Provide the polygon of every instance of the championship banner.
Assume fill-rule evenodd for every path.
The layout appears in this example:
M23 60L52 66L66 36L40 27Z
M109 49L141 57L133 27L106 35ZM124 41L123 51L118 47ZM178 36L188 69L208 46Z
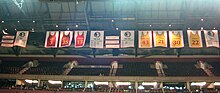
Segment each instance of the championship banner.
M85 44L86 39L87 31L75 31L74 36L75 44L75 48L79 48L84 46Z
M202 44L201 31L195 30L187 30L188 40L190 49L191 48L200 48L204 46Z
M135 47L134 46L134 31L130 30L123 30L125 31L121 31L121 48Z
M59 35L59 31L47 31L46 36L45 43L44 47L47 48L57 48Z
M204 30L204 32L206 44L207 47L215 47L219 48L219 44L218 31L216 30Z
M90 48L103 48L104 44L104 31L91 31L90 38Z
M138 44L139 48L152 48L152 31L138 31Z
M59 47L69 47L71 44L73 37L73 31L60 31L59 43Z
M1 46L6 47L13 47L14 43L14 40L15 36L11 35L3 35L2 38L1 42Z
M105 39L105 47L108 48L120 48L119 37L120 36L106 36Z
M14 46L26 47L27 42L29 33L29 31L17 31L16 36L14 43Z
M184 47L184 45L183 32L181 31L169 31L169 36L170 48L180 48Z
M154 46L157 47L167 47L167 31L153 31L154 42Z

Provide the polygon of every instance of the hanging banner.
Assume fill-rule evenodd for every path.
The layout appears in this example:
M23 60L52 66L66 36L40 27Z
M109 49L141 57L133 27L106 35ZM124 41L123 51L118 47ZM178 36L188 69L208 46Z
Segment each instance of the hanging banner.
M104 44L104 31L91 31L90 38L90 48L103 48Z
M204 32L206 44L207 47L215 47L219 48L219 44L218 31L216 30L204 30Z
M44 47L47 48L57 48L59 35L59 31L47 31L46 33L46 37Z
M86 39L87 31L75 31L74 36L75 44L75 48L79 48L84 46L85 44Z
M181 31L169 31L169 36L170 48L183 48L184 46L183 32Z
M120 36L106 36L105 39L105 47L108 48L120 48L119 37Z
M13 47L14 43L14 40L15 36L11 35L3 35L2 38L1 42L1 46L6 47Z
M153 31L154 42L154 46L157 47L167 47L167 31Z
M59 47L69 47L71 44L73 37L73 31L60 31L59 43Z
M195 30L187 30L188 40L190 49L191 48L200 48L204 46L202 44L201 31Z
M29 31L17 31L16 36L14 43L14 46L26 47L27 42L29 33Z
M152 48L152 31L138 31L138 42L139 48Z
M121 31L121 48L125 48L134 47L134 31L130 30L123 30L125 31Z

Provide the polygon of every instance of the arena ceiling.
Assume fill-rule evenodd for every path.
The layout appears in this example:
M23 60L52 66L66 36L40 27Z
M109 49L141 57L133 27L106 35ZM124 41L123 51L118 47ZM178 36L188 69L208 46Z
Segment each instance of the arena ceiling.
M188 56L193 55L213 55L218 57L220 53L218 48L211 48L191 49L187 47L180 49L159 48L147 49L142 49L132 48L115 50L109 49L93 49L89 48L89 40L85 41L88 42L84 48L76 49L72 47L68 48L56 49L46 49L43 47L45 35L45 32L49 30L85 30L89 31L94 30L102 30L106 31L106 35L119 35L120 30L181 30L185 31L188 29L201 29L202 26L205 29L219 29L220 17L220 11L219 0L0 0L0 18L1 22L0 25L0 30L14 35L16 31L25 30L31 31L28 42L27 48L22 48L18 47L8 48L1 47L0 52L2 57L8 56L29 55L53 55L53 57L57 55L77 55L89 58L111 54L119 56L136 57L144 58L145 57L157 55L175 55L173 56L186 55ZM3 34L1 31L1 35ZM207 56L203 56L202 58Z

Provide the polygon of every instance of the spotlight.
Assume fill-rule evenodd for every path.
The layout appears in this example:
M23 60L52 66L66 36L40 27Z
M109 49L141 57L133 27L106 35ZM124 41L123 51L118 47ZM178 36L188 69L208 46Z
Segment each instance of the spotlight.
M55 27L59 27L57 24Z
M17 31L16 27L14 30Z
M117 31L119 28L116 28Z
M201 30L203 30L203 27L201 27Z
M173 26L171 25L170 23L169 27Z
M20 23L20 21L17 21L17 23Z
M188 27L188 30L190 30L190 27Z
M69 28L66 29L69 31Z
M201 21L204 21L204 19L201 19Z
M78 27L78 25L75 25L75 27Z
M151 27L152 27L152 25L148 25Z
M212 29L217 29L215 27Z
M7 31L7 28L4 30Z
M114 22L114 20L110 20L113 22Z
M3 23L4 23L4 21L0 21Z
M35 20L33 20L33 23L35 23Z

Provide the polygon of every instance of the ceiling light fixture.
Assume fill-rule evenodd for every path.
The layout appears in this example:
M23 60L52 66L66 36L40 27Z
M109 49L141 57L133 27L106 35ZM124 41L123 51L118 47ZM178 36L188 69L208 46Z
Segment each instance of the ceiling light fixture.
M216 86L220 86L220 82L215 82L214 85Z
M33 33L34 29L34 28L31 29Z
M38 83L38 81L36 80L27 80L26 78L25 82L30 83Z
M78 27L78 25L75 25L75 27Z
M116 85L131 85L131 82L116 82Z
M19 23L20 23L20 21L16 21Z
M62 84L62 81L60 81L48 80L49 83L54 84Z
M191 86L203 86L207 83L205 82L193 82L192 81Z
M55 27L59 27L58 23Z
M119 30L119 28L116 28L116 30Z
M4 23L4 21L0 21L3 23Z
M157 85L157 82L142 82L142 85L150 85L154 86Z
M170 23L169 27L173 26L171 25Z
M201 30L203 30L203 27L201 27Z
M94 81L94 84L97 85L108 85L108 82L100 82Z
M33 23L35 23L35 20L33 20Z
M201 19L201 21L204 21L204 19Z

